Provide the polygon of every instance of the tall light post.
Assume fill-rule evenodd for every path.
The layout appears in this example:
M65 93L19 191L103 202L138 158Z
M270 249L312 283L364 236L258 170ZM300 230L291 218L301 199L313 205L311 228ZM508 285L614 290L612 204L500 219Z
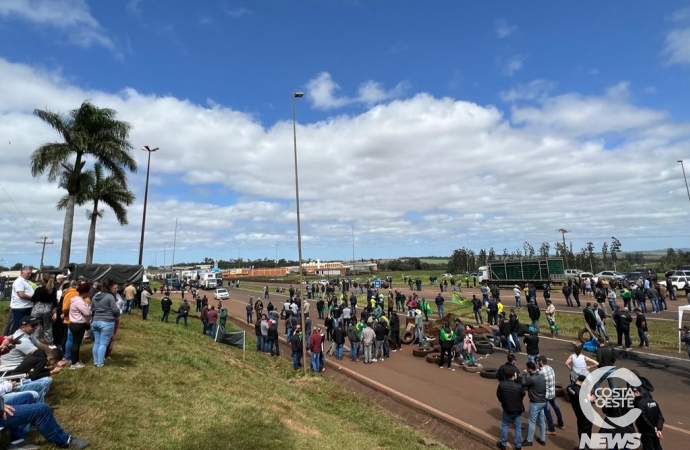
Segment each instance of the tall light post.
M688 196L689 202L690 200L690 188L688 187L688 183L687 178L685 173L684 168L683 160L679 160L676 162L680 163L682 170L686 187L686 189Z
M138 264L142 266L144 244L145 226L147 205L147 201L149 181L150 168L151 154L160 149L158 148L151 149L148 145L144 145L141 149L148 152L148 158L146 179L145 188L145 193L143 211L141 232L139 253Z
M301 234L300 211L298 172L297 144L296 135L296 99L305 96L300 92L292 92L292 99L293 127L294 158L295 168L296 211L297 223L298 251L298 265L300 285L299 284L300 302L301 310L305 300L301 297L303 290L302 250ZM303 309L300 314L301 322L301 329L303 337L302 342L302 360L304 372L306 375L307 369L305 330L305 319Z
M164 244L164 252L163 261L164 273L166 269L166 252L168 243L166 241Z

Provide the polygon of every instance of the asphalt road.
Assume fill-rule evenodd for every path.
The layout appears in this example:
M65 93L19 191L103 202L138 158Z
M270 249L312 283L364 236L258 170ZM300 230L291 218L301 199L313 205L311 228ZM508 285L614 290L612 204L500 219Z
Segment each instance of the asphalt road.
M341 362L327 357L328 371L343 366L417 400L499 437L500 433L500 407L495 396L496 381L482 378L477 374L466 373L457 365L454 372L438 367L412 355L412 346L403 346L403 351L392 353L389 359L369 365L349 361L347 354ZM641 359L619 361L617 366L637 369L641 375L647 377L655 386L654 398L659 402L666 419L663 446L670 449L685 448L690 437L690 419L686 419L690 397L690 362L672 353L663 357L643 355ZM564 364L572 346L571 341L542 337L540 343L541 353L550 359L559 384L568 384L568 372ZM566 422L566 430L557 430L557 436L548 436L546 448L561 449L571 449L578 444L571 406L559 398ZM229 311L230 315L244 319L246 302L249 295L257 296L257 291L230 288L231 299L223 302ZM505 360L505 351L498 350L480 361L485 367L498 368ZM271 297L276 308L280 309L285 296L271 292ZM522 353L518 357L518 366L523 368L527 358ZM312 318L315 324L321 322L315 319L315 306L312 301ZM464 294L471 293L472 289L465 289Z

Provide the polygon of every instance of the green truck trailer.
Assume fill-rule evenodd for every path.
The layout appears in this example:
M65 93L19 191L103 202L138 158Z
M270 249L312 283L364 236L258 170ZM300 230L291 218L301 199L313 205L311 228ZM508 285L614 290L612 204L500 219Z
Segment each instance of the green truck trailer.
M490 261L487 266L478 267L478 280L501 285L510 285L532 283L540 287L546 282L557 284L563 283L565 279L564 263L562 258L536 258L507 261Z

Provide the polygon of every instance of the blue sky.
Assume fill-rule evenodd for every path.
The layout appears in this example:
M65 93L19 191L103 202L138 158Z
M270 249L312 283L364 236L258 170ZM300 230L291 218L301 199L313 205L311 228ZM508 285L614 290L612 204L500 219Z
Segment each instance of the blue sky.
M63 215L51 208L61 192L45 180L31 180L27 165L29 154L41 143L57 138L30 114L36 107L66 112L86 99L115 109L135 127L131 137L136 149L146 143L163 149L153 157L145 262L162 262L162 250L171 248L174 219L179 216L177 260L211 257L274 257L277 242L280 257L296 258L290 92L305 91L297 111L305 256L322 259L351 257L351 226L355 226L356 257L449 254L458 246L518 249L525 242L557 241L556 227L570 228L574 248L617 235L626 250L687 246L688 201L677 160L689 156L688 78L690 61L690 11L683 2L457 2L367 1L347 0L258 0L247 2L146 0L115 2L75 0L6 0L0 3L0 43L1 82L0 125L2 140L0 205L8 235L0 246L0 259L37 263L36 236L46 235L59 241ZM97 262L135 261L143 193L142 169L129 182L138 199L126 228L117 226L108 211L99 226ZM82 258L88 225L79 212L76 221L73 261ZM59 244L47 252L47 263L57 262ZM134 150L143 170L146 155Z

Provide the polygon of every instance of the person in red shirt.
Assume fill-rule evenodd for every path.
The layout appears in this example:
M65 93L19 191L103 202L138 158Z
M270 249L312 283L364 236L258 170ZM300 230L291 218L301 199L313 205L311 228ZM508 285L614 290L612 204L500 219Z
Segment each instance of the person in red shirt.
M311 354L311 364L312 370L316 373L320 372L322 345L322 338L319 330L317 330L311 334L309 338L309 347Z
M207 319L209 334L212 338L215 338L216 325L218 317L218 313L214 306L211 306L211 308L207 313Z

